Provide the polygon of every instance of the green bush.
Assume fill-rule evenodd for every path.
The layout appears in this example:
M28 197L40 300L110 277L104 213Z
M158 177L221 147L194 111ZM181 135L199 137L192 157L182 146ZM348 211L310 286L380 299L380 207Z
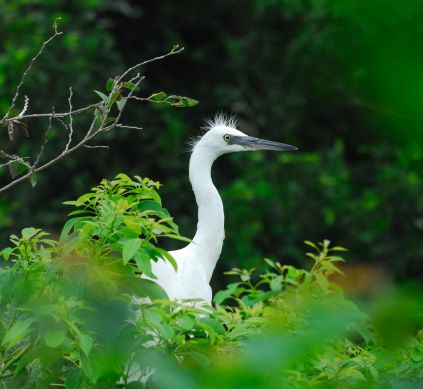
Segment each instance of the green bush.
M203 120L220 110L237 114L240 120L239 129L249 134L294 144L301 150L291 159L272 155L232 155L218 161L213 173L226 207L226 225L227 239L214 283L223 288L222 272L236 265L240 257L246 267L258 266L263 256L287 257L298 266L305 266L300 246L305 237L316 242L328 237L350 248L349 262L374 263L392 272L394 277L421 279L423 201L422 197L421 86L422 51L421 6L413 1L242 0L207 2L189 1L183 12L170 0L142 2L135 0L81 0L70 3L65 1L16 0L0 2L2 51L0 55L0 111L5 112L24 68L39 46L49 36L53 19L60 15L65 36L52 44L33 71L22 93L31 96L30 112L67 109L68 86L73 85L76 107L92 102L94 89L101 90L104 80L143 58L151 58L178 42L188 50L170 62L149 68L143 91L171 90L197 98L202 102L188 113L156 105L145 110L141 105L127 112L127 122L145 127L141 133L123 129L107 134L103 142L112 145L111 151L98 150L95 159L88 149L39 178L40 191L29 191L26 185L6 194L0 201L1 238L4 243L10 234L27 225L42 225L50 231L59 231L63 213L60 202L86 190L87 184L94 185L102 177L112 177L120 171L158 177L166 184L163 196L185 235L192 236L196 210L186 173L186 140L197 134ZM30 140L22 140L20 152L26 156L31 145L38 149L44 133L33 127ZM241 19L234 10L243 10ZM64 141L58 135L52 142Z
M239 279L215 294L215 308L198 303L169 301L160 287L150 280L142 278L142 274L150 275L150 262L161 256L175 265L171 256L157 245L164 238L188 240L179 235L178 229L161 203L158 182L120 174L111 181L104 180L90 192L67 204L77 207L65 224L60 239L50 239L46 232L32 227L23 229L20 236L11 235L12 245L1 250L3 261L0 269L0 384L5 388L19 387L32 388L59 386L69 388L140 387L163 388L275 388L330 387L337 388L390 387L401 384L418 387L423 381L423 323L421 300L392 292L387 299L376 301L365 312L345 297L343 291L331 281L331 275L340 272L336 264L344 260L337 254L343 247L331 247L329 240L317 245L306 241L313 251L306 256L313 262L309 271L266 259L267 270L257 276L254 270L234 269L227 273Z

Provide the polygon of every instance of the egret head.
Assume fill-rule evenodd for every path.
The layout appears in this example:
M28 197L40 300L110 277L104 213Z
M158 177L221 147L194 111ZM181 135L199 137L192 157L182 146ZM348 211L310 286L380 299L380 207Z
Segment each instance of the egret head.
M208 122L207 131L199 140L195 142L194 147L198 147L205 152L212 153L216 158L223 154L242 151L265 150L290 151L298 150L297 148L288 144L271 141L249 136L242 132L236 129L236 122L234 118L228 118L219 114L213 121Z

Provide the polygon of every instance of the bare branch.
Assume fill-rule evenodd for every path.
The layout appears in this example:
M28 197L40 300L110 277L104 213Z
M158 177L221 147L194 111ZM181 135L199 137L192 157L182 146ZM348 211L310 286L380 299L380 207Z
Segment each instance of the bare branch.
M143 128L141 127L135 126L125 125L118 123L120 124L116 124L116 127L120 128L133 129L139 130L143 130Z
M74 115L83 113L88 110L98 107L101 103L95 103L85 107L74 110L70 112L58 113L54 114L55 119L56 118L61 118L66 117L70 115ZM47 118L52 116L52 113L41 113L39 114L29 114L5 119L6 122L12 121L18 119L39 118L47 117Z
M103 145L94 145L96 146L88 145L84 144L83 146L84 148L95 149L101 149L99 148L105 149L109 149L110 147L111 146Z
M7 167L5 166L10 166L12 164L16 162L16 160L9 160L9 161L3 164L0 164L0 168Z
M45 133L44 140L39 152L33 165L34 169L37 166L44 152L46 146L48 142L48 136L52 127L52 121L54 117L55 112L55 108L53 105L52 109L52 113L49 117L48 127Z
M149 101L159 103L163 102L161 101L157 101L151 100L148 98L140 97L136 96L132 96L131 98L132 100L143 101Z
M21 119L27 110L29 105L29 100L28 96L25 95L25 98L24 107L17 117L17 118Z
M72 141L73 131L74 133L73 126L73 117L71 113L72 111L72 98L73 94L72 87L69 87L69 92L70 92L68 100L69 108L69 124L68 129L69 127L69 132L68 141L65 147L66 152L69 148Z
M127 75L134 70L149 63L157 61L173 55L181 53L184 49L184 47L176 47L171 49L171 51L163 55L152 58L153 59L146 60L133 66L129 68L117 79L116 84L120 83L124 78Z
M28 66L24 72L18 85L17 86L14 97L13 96L12 102L7 111L5 115L0 121L0 123L4 123L8 117L11 111L15 106L20 90L23 85L25 81L26 77L30 71L34 63L40 56L43 52L46 46L54 39L58 36L62 34L62 32L58 32L57 29L57 25L55 21L54 30L55 30L54 35L52 35L49 39L44 42L43 43L40 49L37 54L33 57Z
M97 135L102 132L108 131L116 127L128 100L126 97L125 100L119 113L115 121L111 125L103 127L103 126L106 121L103 118L102 125L95 131L91 131L94 127L95 119L93 120L89 130L84 138L78 143L72 147L65 149L57 156L39 167L31 166L27 173L15 179L8 184L0 188L0 193L5 191L9 189L19 183L29 178L34 174L43 170L49 167L57 162L80 148ZM130 97L134 92L143 78L140 77L135 84L135 88L130 91L127 97Z
M36 59L42 54L46 45L59 34L55 28L55 33L51 38L44 42L38 53L33 59L23 75L8 111L0 123L9 125L9 132L13 133L15 124L23 126L18 120L33 118L48 118L48 126L45 132L44 140L35 161L32 165L19 156L8 154L0 150L0 158L9 159L0 167L9 166L16 162L24 164L28 169L26 173L16 178L6 185L0 188L0 194L37 173L49 167L82 147L92 149L109 147L104 145L88 145L90 141L98 135L116 128L124 128L142 130L142 127L121 124L120 120L127 104L131 99L145 101L154 101L147 98L137 97L133 95L145 77L138 74L131 78L127 77L131 72L140 67L149 63L160 60L172 55L180 53L183 49L177 47L165 54L139 63L131 67L115 78L112 89L107 95L101 95L102 101L74 110L72 102L73 94L72 87L69 87L68 112L56 113L53 106L51 113L30 114L25 116L29 100L26 96L24 108L18 116L9 119L10 112L15 105L21 87L28 73ZM50 160L39 166L40 160L44 154L53 120L59 121L65 128L68 133L67 141L62 151ZM94 108L94 113L89 127L80 139L73 142L76 135L74 127L73 115L84 113ZM116 118L111 117L112 108L117 110Z

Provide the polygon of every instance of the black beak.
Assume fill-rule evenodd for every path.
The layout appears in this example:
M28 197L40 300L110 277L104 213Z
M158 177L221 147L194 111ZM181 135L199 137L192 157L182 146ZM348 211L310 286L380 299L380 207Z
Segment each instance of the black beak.
M245 136L234 136L229 144L236 144L252 150L266 150L289 151L294 151L299 149L294 146L282 143L271 141L253 137Z

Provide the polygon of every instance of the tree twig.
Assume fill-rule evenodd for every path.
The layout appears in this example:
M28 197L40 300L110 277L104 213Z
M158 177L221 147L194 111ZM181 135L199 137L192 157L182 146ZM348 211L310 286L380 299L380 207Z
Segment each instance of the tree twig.
M138 126L125 125L118 123L120 124L116 124L116 127L120 128L133 129L139 130L143 130L143 128Z
M58 36L62 34L62 32L57 31L57 24L55 23L54 31L54 35L51 36L48 40L44 41L40 49L30 62L28 66L24 72L18 85L17 86L14 97L13 98L11 104L3 118L0 121L0 123L4 123L8 117L11 111L15 106L20 90L23 85L25 81L26 77L30 71L35 61L40 57L44 50L47 45Z
M72 98L73 94L72 87L69 87L69 96L68 100L69 108L69 122L68 126L69 130L68 141L65 147L65 150L68 150L72 141L73 131L74 133L73 126L73 116L71 115L72 109Z
M0 188L0 193L4 192L37 173L46 169L82 147L92 149L109 147L104 145L88 145L90 141L101 133L110 131L116 127L141 130L141 127L121 124L120 120L127 104L131 99L143 101L151 101L147 98L135 97L134 94L145 77L138 73L132 78L128 77L131 72L149 63L157 61L181 52L183 48L175 47L167 53L139 63L129 68L115 78L112 89L107 96L101 95L102 101L74 110L72 101L73 95L73 89L69 86L68 112L56 113L53 106L51 113L25 114L28 108L29 100L26 96L24 107L18 116L13 117L9 116L16 103L21 88L33 64L42 53L49 42L62 33L57 31L56 25L54 35L44 42L36 55L32 59L28 67L24 72L18 85L10 106L0 123L9 126L9 132L14 130L14 125L23 125L18 120L34 118L48 118L48 126L45 132L44 140L33 164L16 155L9 154L0 150L0 157L9 160L0 167L10 166L15 162L20 162L26 166L27 172L17 178L13 177L12 181ZM53 158L39 166L40 161L45 151L53 120L59 121L65 128L68 134L66 143L62 151ZM84 113L94 108L94 114L88 129L79 141L74 139L76 135L74 127L73 115ZM116 102L118 112L116 118L109 116Z

